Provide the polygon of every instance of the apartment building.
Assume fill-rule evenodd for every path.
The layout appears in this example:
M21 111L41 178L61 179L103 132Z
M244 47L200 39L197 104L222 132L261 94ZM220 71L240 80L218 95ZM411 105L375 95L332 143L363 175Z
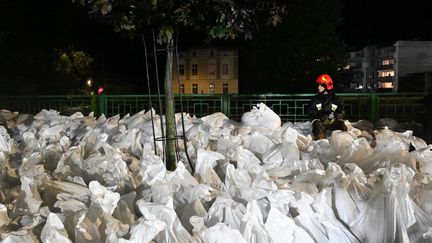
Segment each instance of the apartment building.
M208 48L192 48L180 53L179 54L178 68L176 60L173 66L173 92L176 94L180 93L187 94L207 94L238 93L238 50L232 49Z
M368 46L359 51L354 52L350 52L347 65L343 72L345 78L344 83L349 84L345 88L346 91L376 92L401 92L416 91L420 92L428 90L431 86L432 74L432 41L398 41L392 46Z

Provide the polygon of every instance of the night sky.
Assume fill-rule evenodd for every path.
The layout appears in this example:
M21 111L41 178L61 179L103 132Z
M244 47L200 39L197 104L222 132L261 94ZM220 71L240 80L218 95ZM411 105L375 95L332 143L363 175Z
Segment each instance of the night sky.
M395 1L387 1L389 0L379 1L365 0L359 1L345 0L344 23L341 29L341 35L348 45L358 48L373 44L384 45L392 45L398 40L432 40L432 16L430 12L430 7L426 6L426 2L422 1L402 1L402 3Z
M141 40L131 40L121 34L113 32L111 27L89 18L86 10L73 5L71 0L46 0L42 1L30 0L7 0L0 4L0 29L7 29L9 41L3 50L8 50L9 56L0 54L0 64L12 65L21 65L22 60L14 60L14 54L11 50L19 52L34 52L39 48L49 49L66 47L72 45L89 53L95 60L94 67L101 76L107 76L133 82L142 82L145 74L143 49ZM343 14L343 25L339 27L339 34L350 50L358 50L367 45L377 44L382 45L391 45L398 40L432 40L432 15L428 12L430 8L426 7L426 3L411 1L402 5L394 1L379 1L365 0L361 1L343 0L345 6ZM181 43L185 46L194 44L203 43L201 38L185 39ZM32 72L32 70L24 70L24 72ZM33 72L42 72L40 69ZM8 5L8 1L14 3ZM18 76L20 71L16 71Z

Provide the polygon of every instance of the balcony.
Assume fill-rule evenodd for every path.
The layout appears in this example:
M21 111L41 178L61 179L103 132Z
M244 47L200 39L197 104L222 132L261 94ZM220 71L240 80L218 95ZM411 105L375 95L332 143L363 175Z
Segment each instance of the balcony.
M377 71L378 70L394 70L394 64L388 64L386 65L378 65L375 67Z

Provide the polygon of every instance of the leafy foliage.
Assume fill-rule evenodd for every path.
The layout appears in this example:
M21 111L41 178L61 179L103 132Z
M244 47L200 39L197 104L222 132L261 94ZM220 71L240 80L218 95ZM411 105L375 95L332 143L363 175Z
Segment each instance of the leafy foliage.
M233 39L242 36L247 39L252 37L252 33L262 25L275 25L279 23L285 13L285 0L279 0L257 1L248 0L244 1L226 0L184 0L180 1L168 0L153 0L149 1L135 0L72 0L91 9L91 14L95 16L99 16L106 20L113 26L115 31L124 31L132 37L138 33L142 33L147 29L157 28L159 39L163 40L168 37L172 36L174 30L176 31L186 28L190 28L201 31L208 34L209 38Z
M93 60L90 55L84 52L85 51L75 50L73 47L69 47L67 50L61 49L56 50L56 58L54 62L54 68L61 77L64 82L63 86L64 85L69 87L71 92L74 93L78 92L83 86L85 82L91 75L91 64Z

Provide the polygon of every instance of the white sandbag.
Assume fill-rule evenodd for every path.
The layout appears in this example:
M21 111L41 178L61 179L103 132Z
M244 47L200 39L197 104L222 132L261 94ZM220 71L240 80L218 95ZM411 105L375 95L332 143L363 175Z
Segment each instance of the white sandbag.
M358 216L360 212L359 208L356 203L351 197L349 193L348 188L350 182L340 167L336 164L330 162L326 171L326 177L325 179L330 186L333 186L332 197L333 206L336 210L340 219L346 224L348 225Z
M12 153L12 148L14 141L15 140L11 139L5 128L6 127L0 126L0 152Z
M187 131L186 136L193 148L197 151L200 149L207 149L209 145L209 135L208 135L210 128L210 126L206 124L195 124Z
M406 144L400 141L394 141L384 147L380 150L375 149L374 153L370 156L361 161L355 163L367 173L374 171L379 168L384 168L388 167L393 164L397 164L401 163L405 164L411 168L415 168L416 161L411 157L409 153L406 149Z
M267 220L265 224L265 228L272 243L281 243L290 242L294 243L313 242L313 238L310 237L308 233L294 223L294 221L278 210L272 207L270 210Z
M231 228L224 224L220 223L217 224L204 231L202 238L203 242L204 243L245 243L247 242L242 236L238 230L234 229Z
M100 182L105 186L118 186L119 190L123 190L127 185L131 183L128 171L126 162L122 158L120 152L116 150L112 147L106 143L102 145L103 149L99 149L103 152L102 153L98 151L90 155L87 159L83 161L83 172L87 181L94 177L100 178Z
M277 167L283 166L284 167L288 167L292 166L293 162L300 159L300 153L296 142L297 140L298 133L294 128L288 127L284 132L282 138L282 143L274 145L264 153L262 158L264 165L266 169L271 169Z
M2 227L6 225L8 225L11 220L9 218L7 214L7 209L5 205L1 203L0 204L0 227Z
M328 235L324 227L317 218L315 213L311 207L313 199L310 195L301 192L296 194L295 201L291 201L291 206L296 213L296 215L293 215L294 220L297 225L307 232L308 232L315 242L329 242Z
M332 192L331 188L323 188L320 193L316 198L314 205L314 209L318 212L316 214L317 219L320 223L325 229L329 242L349 242L358 243L362 242L337 219L332 208Z
M13 119L19 115L19 113L17 112L12 112L8 110L4 109L0 109L0 122L8 121Z
M345 150L341 156L335 162L341 166L348 163L357 163L366 159L373 154L374 150L370 147L370 145L366 139L362 137L362 138L355 139Z
M252 178L249 176L248 172L244 170L239 168L235 169L233 165L231 163L227 168L226 176L225 181L225 185L228 191L233 198L240 198L245 200L246 202L253 198L253 192L251 189Z
M380 131L376 136L376 144L375 148L377 151L381 151L385 149L388 145L390 145L394 143L399 143L404 145L403 147L407 152L409 149L409 142L402 138L400 134L395 132L394 132L386 127L384 129L380 130Z
M197 161L195 171L195 176L199 176L197 177L204 183L210 185L214 187L220 188L223 184L221 180L213 169L213 168L216 164L217 159L218 160L225 159L225 158L222 154L202 149L199 149L198 152L197 157Z
M346 178L348 182L347 190L351 198L355 203L357 207L360 211L363 209L367 202L371 193L372 193L372 189L367 185L367 177L363 172L360 167L353 163L348 163L343 167L346 172Z
M141 110L133 115L134 116L131 116L128 114L124 116L120 121L119 119L119 124L124 124L128 129L132 129L137 127L141 124L145 122L144 113L145 115L145 110Z
M241 121L243 125L250 126L254 128L266 128L271 130L275 130L281 126L281 120L279 116L273 111L263 103L260 103L255 106L253 106L252 110L249 112L245 112L242 116Z
M55 110L51 109L50 110L42 109L39 113L34 116L34 119L44 121L49 121L58 119L60 117L60 113Z
M63 224L60 219L56 214L52 213L50 213L44 226L41 233L41 239L43 242L50 243L72 243L72 242L68 237L68 235L65 229Z
M241 146L242 142L241 136L223 135L217 139L217 147L216 151L220 153L225 155L227 159L231 161L235 161L237 157L237 149Z
M63 193L68 195L67 197L64 195L65 200L72 199L72 198L77 200L84 204L84 205L88 203L90 199L90 191L88 187L84 185L80 184L63 181L52 180L50 181L45 181L43 185L45 192L43 195L44 202L49 203L54 203L59 194L63 194Z
M208 211L206 221L206 225L209 227L214 226L220 223L222 223L233 229L239 230L240 228L242 218L245 213L245 206L241 203L237 202L230 198L226 196L218 196Z
M37 243L39 242L31 232L29 229L29 231L25 230L20 230L16 231L12 231L7 233L3 236L2 243L17 243L21 242L32 243Z
M346 132L338 130L334 130L336 131L333 131L329 139L330 150L331 149L332 150L336 157L342 155L350 145L357 137L353 134L350 132Z
M296 144L275 144L277 145L273 145L268 151L264 153L262 158L264 165L266 169L271 169L273 168L282 166L283 167L289 167L293 165L294 161L298 160L300 159L300 155L299 150Z
M421 173L428 174L432 174L432 144L421 149L410 152L410 156L411 155L413 159L415 159L419 166L419 169Z
M41 199L39 192L33 180L29 178L25 177L20 177L21 185L21 190L19 195L16 201L13 206L11 213L11 217L15 218L16 217L24 215L29 215L36 214L38 211L40 206L43 202Z
M254 173L265 169L260 166L261 162L252 152L240 146L237 149L237 168L246 170L247 171L251 173Z
M177 113L175 114L176 124L176 128L177 134L183 135L183 133L186 134L186 133L193 125L193 119L190 115L189 113L183 113L183 121L182 119L182 115L181 113Z
M272 141L261 133L257 131L256 131L249 135L243 136L243 147L254 153L258 158L262 158L263 154L265 154L274 144Z
M133 226L130 232L130 238L129 240L123 239L119 239L118 243L148 243L153 242L153 240L159 233L165 229L166 225L163 221L155 219L156 220L145 220L142 218L140 218L137 224Z
M322 164L327 165L328 162L333 161L336 159L336 153L331 149L330 144L328 139L319 139L321 140L313 141L306 150L310 153L310 158L313 159L318 159Z
M229 118L224 114L220 112L217 112L212 114L201 118L202 121L206 124L210 125L210 127L219 128L223 127L225 121L229 120Z
M112 214L114 210L117 205L117 203L120 199L120 194L112 191L107 188L103 186L97 181L90 181L89 186L90 194L92 203L98 205L103 212L110 215Z
M111 215L117 205L118 200L120 199L120 195L109 190L96 181L93 181L88 185L91 192L91 204L86 214L81 216L78 221L75 228L75 241L80 242L87 242L98 241L103 242L114 233L118 237L124 236L129 230L129 226L121 223L118 219L116 219Z
M262 170L253 175L253 178L247 171L237 168L236 170L233 165L231 164L227 166L226 173L225 184L231 196L238 199L240 198L247 202L248 202L254 199L258 200L267 196L269 192L277 190L277 187L264 170Z
M255 243L270 243L270 239L268 234L264 227L264 223L262 213L259 208L258 204L256 200L253 200L248 203L246 208L246 212L242 219L240 227L240 231L242 235L246 242Z
M397 164L385 170L382 180L378 181L370 198L367 206L363 210L360 215L350 226L354 233L362 240L366 242L381 242L385 241L398 242L417 242L428 230L432 222L413 202L408 196L409 188L415 172L403 164Z
M309 170L305 172L295 176L294 177L292 181L294 182L292 183L311 183L316 185L320 185L322 183L325 176L325 171L321 169L312 169L314 170Z
M187 231L181 224L173 208L168 205L173 203L172 202L167 204L168 206L164 205L146 202L142 200L138 200L137 205L143 216L147 220L154 220L158 219L164 222L165 226L163 230L156 236L155 240L159 242L176 243L188 243L192 241L192 237Z
M311 135L312 133L312 123L309 121L305 121L307 122L294 122L293 127L295 129L301 134L305 136Z
M198 216L204 218L207 216L207 212L203 205L199 199L197 199L193 201L188 203L182 207L177 207L176 209L178 213L178 216L182 226L190 233L192 233L193 227L193 226L190 222L190 218L193 216Z
M126 130L125 132L120 134L113 138L113 147L116 148L120 149L122 152L131 154L138 158L142 157L143 150L141 142L141 133L139 129L134 128L132 129Z

